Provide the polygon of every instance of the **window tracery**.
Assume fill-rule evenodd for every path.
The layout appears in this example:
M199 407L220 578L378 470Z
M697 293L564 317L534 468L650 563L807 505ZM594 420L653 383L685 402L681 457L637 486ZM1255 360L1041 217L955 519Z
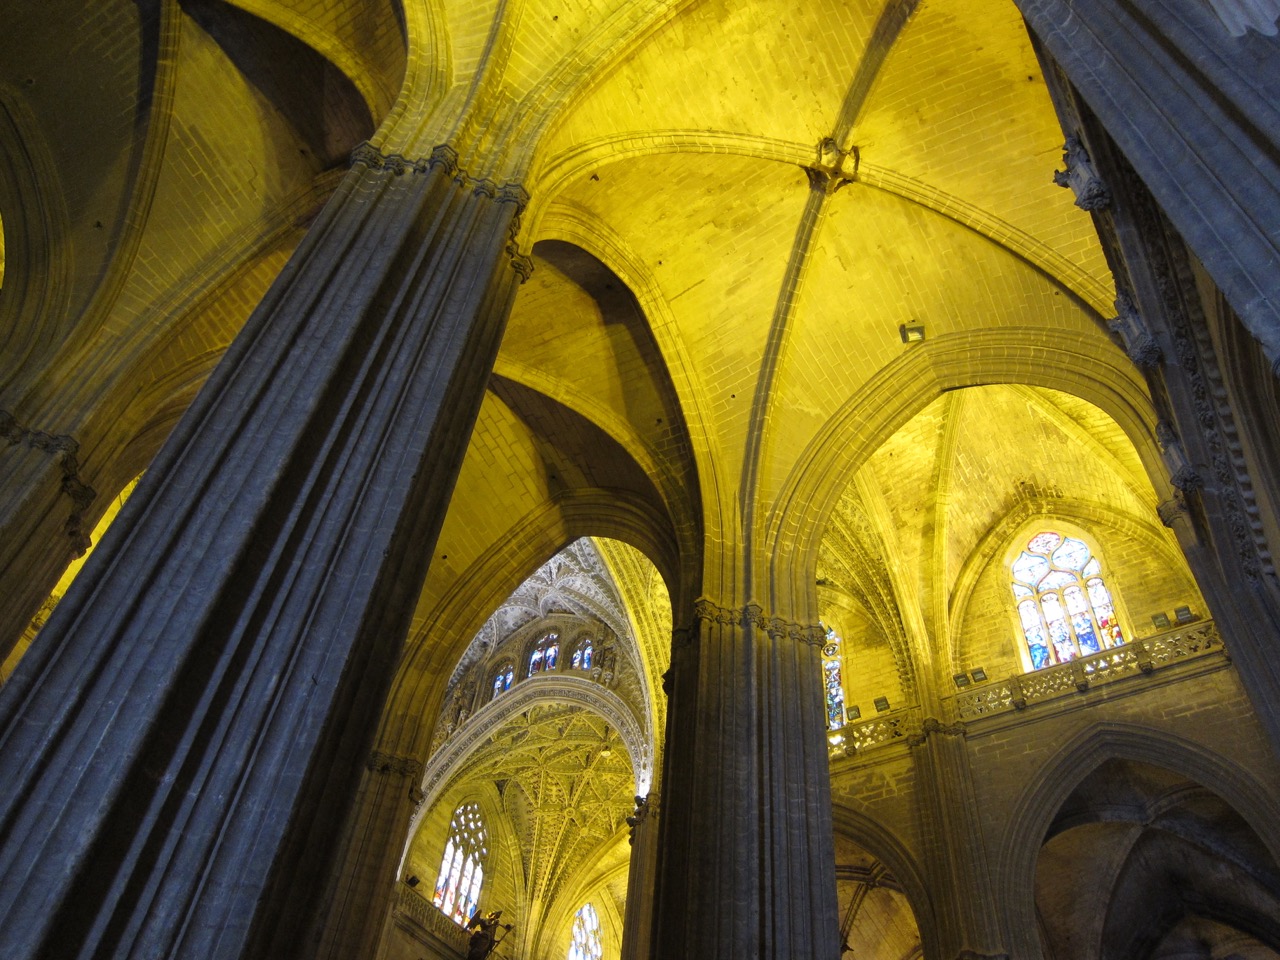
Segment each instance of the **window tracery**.
M494 678L492 686L492 695L491 699L495 699L510 688L514 679L514 670L513 665L509 664L500 668Z
M846 718L844 694L842 680L841 649L841 639L833 629L824 625L826 637L822 651L822 664L828 727L832 730L837 730L844 726Z
M592 668L594 651L593 646L593 642L590 638L586 638L575 650L571 658L571 667L574 669L589 670Z
M1101 563L1082 540L1049 530L1036 533L1010 567L1012 578L1011 587L1024 640L1033 670L1064 662L1122 644L1126 641L1117 619L1113 599L1103 579Z
M596 911L592 904L587 902L576 912L572 932L572 938L567 960L602 960L603 951L599 919Z
M461 926L465 926L477 909L484 875L484 863L487 857L487 834L478 804L471 802L460 805L454 812L433 897L434 905Z
M536 645L530 655L527 674L531 676L539 672L551 671L556 668L558 653L558 633L547 633Z

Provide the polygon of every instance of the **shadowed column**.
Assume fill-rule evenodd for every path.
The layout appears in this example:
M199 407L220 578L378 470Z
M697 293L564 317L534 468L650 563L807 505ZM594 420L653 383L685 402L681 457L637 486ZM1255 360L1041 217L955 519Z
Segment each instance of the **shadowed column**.
M288 956L296 952L312 901L296 894L296 884L322 880L355 785L487 380L523 262L510 253L524 192L467 177L455 170L452 151L443 147L415 164L362 147L350 174L221 363L0 699L0 954L7 958Z

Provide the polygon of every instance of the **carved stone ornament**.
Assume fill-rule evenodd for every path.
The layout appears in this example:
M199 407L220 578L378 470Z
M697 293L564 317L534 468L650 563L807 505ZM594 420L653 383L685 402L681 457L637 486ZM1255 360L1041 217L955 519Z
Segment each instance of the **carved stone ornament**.
M1157 440L1166 466L1169 471L1171 484L1180 491L1188 491L1203 488L1204 482L1187 457L1183 445L1168 422L1160 421L1156 428Z
M1160 503L1156 509L1163 525L1172 528L1177 520L1190 516L1182 489L1176 489L1173 497Z
M1061 171L1055 171L1053 178L1055 184L1062 187L1070 187L1076 196L1076 205L1086 211L1102 210L1111 204L1111 195L1105 184L1097 174L1086 150L1078 139L1073 136L1066 139L1063 158L1066 169Z
M1128 356L1138 367L1153 367L1163 358L1161 349L1129 295L1122 291L1118 294L1115 304L1118 315L1107 323L1108 329L1119 337Z
M920 733L908 736L907 741L909 746L914 747L923 745L931 735L937 734L964 737L966 732L965 724L959 721L953 724L944 724L935 717L926 717L922 722Z
M1277 34L1277 19L1280 19L1280 0L1208 0L1209 4L1232 36L1243 37L1250 28L1269 37Z

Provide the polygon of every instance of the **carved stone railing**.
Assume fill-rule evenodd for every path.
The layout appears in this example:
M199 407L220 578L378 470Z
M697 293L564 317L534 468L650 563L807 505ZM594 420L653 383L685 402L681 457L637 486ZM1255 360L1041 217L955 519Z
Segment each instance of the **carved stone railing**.
M1221 638L1213 621L1200 622L1132 642L1063 664L965 689L954 696L953 703L959 720L971 720L1007 711L1024 709L1028 704L1053 699L1139 673L1149 673L1158 668L1223 649Z
M467 932L426 898L406 884L399 884L397 911L398 917L410 920L419 929L414 931L422 939L424 933L441 942L462 957L467 954L469 939Z
M830 731L828 735L829 752L832 757L850 756L856 752L883 745L900 742L904 743L911 734L918 733L921 725L919 708L911 707L875 716L870 719L849 724L837 731Z

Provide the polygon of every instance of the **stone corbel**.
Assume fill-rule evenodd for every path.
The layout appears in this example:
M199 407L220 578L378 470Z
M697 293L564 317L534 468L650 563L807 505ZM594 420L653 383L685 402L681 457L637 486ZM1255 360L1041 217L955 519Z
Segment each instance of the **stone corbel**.
M1181 519L1189 517L1189 512L1183 491L1175 488L1174 494L1171 498L1160 503L1157 508L1158 515L1163 525L1171 528Z
M1171 485L1180 491L1187 492L1201 488L1204 484L1203 479L1191 464L1180 441L1169 422L1159 421L1156 427L1156 436L1166 467L1169 471Z
M1154 367L1162 358L1162 350L1127 293L1121 291L1118 295L1115 304L1117 315L1107 323L1108 329L1119 337L1128 356L1138 367Z
M1066 170L1054 171L1053 182L1061 187L1070 187L1076 196L1076 205L1085 211L1094 211L1104 209L1111 204L1111 195L1105 183L1098 175L1087 152L1078 138L1071 136L1065 141L1063 159Z

